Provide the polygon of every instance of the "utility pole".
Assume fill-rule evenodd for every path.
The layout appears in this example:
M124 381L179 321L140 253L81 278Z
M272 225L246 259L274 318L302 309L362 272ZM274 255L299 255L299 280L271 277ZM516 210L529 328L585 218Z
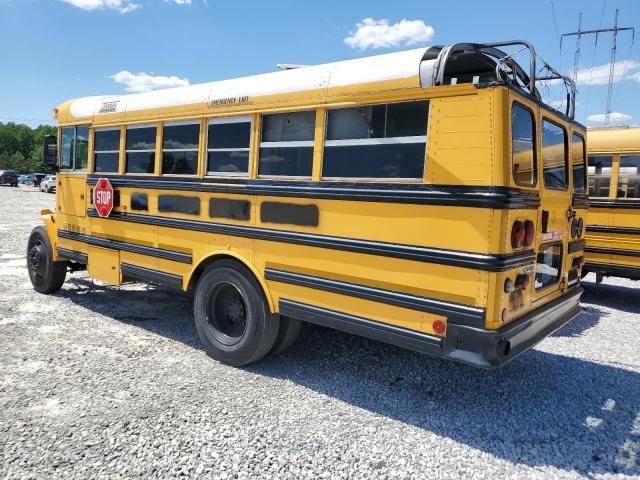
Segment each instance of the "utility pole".
M618 27L618 23L619 9L616 9L615 14L614 26L611 28L588 30L581 30L582 18L582 13L579 14L578 31L567 33L561 35L561 46L563 37L577 36L576 49L574 59L574 64L573 79L575 84L577 77L578 68L580 53L580 41L582 36L596 34L596 44L598 34L612 32L612 44L610 56L610 68L605 119L605 124L608 124L611 111L611 104L615 71L615 63L617 44L617 33L623 31L632 31L632 43L635 36L635 29L632 27Z

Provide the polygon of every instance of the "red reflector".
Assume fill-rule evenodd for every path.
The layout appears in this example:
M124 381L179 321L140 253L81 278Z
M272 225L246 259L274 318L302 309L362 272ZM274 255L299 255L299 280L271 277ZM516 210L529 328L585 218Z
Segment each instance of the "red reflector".
M534 240L535 232L535 226L533 222L529 220L527 220L524 224L525 231L523 243L525 247L531 246Z
M525 228L522 222L518 220L514 222L512 229L511 236L511 242L514 249L522 247L524 241L525 235Z
M433 329L436 334L443 334L445 331L445 324L442 320L437 320L433 322Z

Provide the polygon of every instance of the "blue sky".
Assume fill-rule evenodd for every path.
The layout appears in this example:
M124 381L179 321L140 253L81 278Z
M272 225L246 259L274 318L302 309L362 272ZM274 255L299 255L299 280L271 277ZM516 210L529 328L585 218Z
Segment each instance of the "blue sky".
M535 0L528 2L493 0L486 2L459 0L453 2L350 0L316 2L272 0L268 1L172 0L0 0L0 121L14 121L27 124L52 123L50 110L63 100L80 96L124 93L162 86L196 83L272 71L277 63L314 64L434 44L443 44L461 41L490 41L520 38L532 41L541 55L566 73L572 70L575 39L567 40L560 51L557 32L576 31L579 11L583 11L583 28L598 28L604 8L602 27L612 24L615 8L621 9L620 25L640 28L640 0ZM593 37L583 39L580 66L577 120L594 125L605 111L608 73L610 36L601 36L595 51ZM619 34L613 109L615 123L640 124L640 30L636 44L630 49L631 34Z

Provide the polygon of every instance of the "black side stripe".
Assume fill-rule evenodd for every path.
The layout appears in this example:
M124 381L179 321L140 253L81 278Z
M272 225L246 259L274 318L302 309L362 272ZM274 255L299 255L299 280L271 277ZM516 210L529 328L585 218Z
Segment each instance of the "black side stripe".
M422 353L441 356L443 352L443 342L439 337L412 330L386 324L365 318L293 301L282 298L279 302L280 314L308 322L387 343Z
M124 276L145 281L147 282L165 285L175 289L182 289L182 282L183 280L181 276L129 264L125 263L121 263L121 272Z
M87 255L81 252L74 251L69 249L57 247L57 254L62 257L75 262L86 265L87 263Z
M599 272L605 274L623 277L624 278L640 278L640 267L626 266L628 265L611 264L595 262L586 262L584 269L590 272Z
M606 208L629 209L640 209L640 199L595 199L591 198L589 202L589 208Z
M640 257L640 250L623 249L619 249L602 247L586 247L584 252L591 253L595 253L616 255L625 256L636 257Z
M584 250L585 246L585 242L586 243L584 239L580 240L575 240L568 243L568 253L571 254L580 251Z
M640 228L634 227L619 227L611 226L593 225L588 225L586 228L586 232L610 233L615 234L627 234L636 235L640 234Z
M457 206L496 209L534 209L540 207L540 197L538 192L509 187L491 186L412 185L329 182L274 182L261 180L184 178L180 179L161 177L143 177L107 175L113 187L146 188L158 190L179 190L200 192L324 199L429 205ZM88 176L88 185L94 185L101 176Z
M85 243L89 245L97 246L117 250L126 251L158 258L161 258L182 263L192 264L192 255L184 253L151 247L141 245L132 243L117 241L95 236L88 235L62 230L58 230L58 237Z
M585 209L589 208L590 204L590 200L588 194L584 193L574 193L572 199L572 204L573 208L580 209Z
M493 272L499 272L531 264L535 258L535 252L531 250L507 254L486 254L390 243L289 231L179 219L148 215L112 213L108 220L116 220L181 229L235 236L263 240L295 244L396 258L461 267ZM89 217L99 218L95 209L88 209Z
M371 287L364 285L273 269L265 269L265 278L269 280L322 290L334 293L351 296L415 310L446 316L448 320L460 324L484 328L485 309L477 307L404 293Z

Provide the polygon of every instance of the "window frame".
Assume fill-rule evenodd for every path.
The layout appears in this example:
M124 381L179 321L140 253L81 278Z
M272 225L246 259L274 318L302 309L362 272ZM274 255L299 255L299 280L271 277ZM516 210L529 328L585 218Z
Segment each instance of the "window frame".
M209 177L220 177L249 178L252 170L252 148L254 137L254 115L241 115L239 116L211 117L206 118L205 141L204 176ZM231 123L249 123L250 133L249 146L245 148L209 148L209 126L217 124L228 124ZM215 152L218 151L244 151L248 152L248 159L247 172L221 172L209 171L208 166L208 160L209 152Z
M636 152L632 151L626 151L624 152L619 152L617 155L617 160L618 164L617 171L617 176L614 187L615 197L616 200L627 201L636 201L640 200L640 196L638 197L619 197L620 180L622 177L629 176L634 176L633 174L626 174L622 172L622 161L623 157L628 156L640 156L640 151ZM640 176L640 173L636 173L635 176L639 176ZM615 156L614 159L615 162ZM611 195L611 189L610 192Z
M156 175L157 169L157 156L158 154L157 149L158 123L143 123L137 124L124 125L124 160L123 171L124 175L141 175L152 176ZM149 128L151 127L156 129L156 139L155 148L153 149L131 150L127 149L127 145L128 131L134 129ZM154 153L154 172L127 172L127 153L150 153Z
M569 179L569 136L567 128L561 124L551 119L547 116L543 115L540 121L540 139L542 163L542 176L543 180L542 185L545 190L562 191L569 191L570 182ZM565 178L566 182L564 188L548 187L544 179L545 162L544 155L544 130L543 125L545 121L560 128L564 133L564 158Z
M616 174L614 183L614 175L616 160L619 162L619 155L615 153L594 153L596 152L587 155L587 192L590 198L599 199L613 198L617 198L617 185L618 179ZM606 196L596 196L591 194L591 189L589 183L589 178L593 175L597 175L597 173L591 174L589 172L589 157L611 157L611 171L608 177L609 179L609 188ZM614 196L612 198L612 192Z
M381 102L364 103L356 105L329 107L325 109L324 128L322 142L322 156L323 160L320 170L320 179L325 181L336 182L355 182L378 183L400 183L419 184L424 182L427 167L426 162L427 158L428 138L428 133L432 110L431 105L431 98L415 98L379 103ZM421 139L424 138L425 152L422 165L422 175L418 177L333 177L323 176L324 168L324 150L328 146L373 145L406 144L417 144L423 142L414 140ZM329 127L329 111L353 108L368 107L373 107L379 105L387 105L407 103L413 102L427 102L427 128L424 135L418 136L392 137L351 139L327 140L327 131ZM415 139L412 141L407 141L407 139Z
M168 121L162 123L162 136L160 156L160 168L159 175L161 176L176 177L199 177L200 153L201 144L200 144L202 123L200 119L193 119L191 120L186 120ZM168 126L180 126L183 125L198 125L198 146L194 149L164 149L164 128ZM191 174L183 173L174 174L170 173L163 173L164 163L164 152L196 152L197 156L195 173ZM156 137L158 132L156 130Z
M517 100L512 100L509 113L510 151L510 163L509 167L511 180L516 187L521 188L528 188L537 189L538 187L539 175L538 167L539 168L538 126L536 120L536 115L533 109L529 106ZM513 133L513 109L514 105L518 106L529 113L532 119L532 126L533 166L532 164L533 182L530 184L523 184L517 182L514 176L513 165L513 142L514 138Z
M72 165L71 168L63 168L61 164L62 156L62 148L58 149L58 166L61 172L70 173L74 172L83 173L87 173L89 169L89 155L90 149L89 149L91 137L91 129L89 125L83 124L77 125L68 125L59 127L59 145L62 147L62 133L64 129L73 129L73 139L71 147L71 161ZM87 162L85 168L76 168L76 157L77 135L77 128L87 128Z
M92 173L103 174L118 174L120 170L121 162L120 148L122 141L122 130L121 126L113 126L111 127L97 127L93 128L93 140L92 145L95 149L95 136L97 132L114 131L118 131L119 133L118 150L92 150L93 158ZM96 159L95 155L101 153L118 153L118 165L116 170L112 172L96 172Z
M259 118L259 139L257 147L256 164L256 178L261 179L288 180L297 181L312 180L315 160L316 127L317 125L319 108L313 108L311 109L301 109L285 111L280 111L264 113L260 113ZM302 147L312 147L312 154L311 171L308 176L294 175L268 175L260 174L260 152L262 148L282 148L285 147L299 148ZM302 113L306 112L314 112L314 127L313 140L264 142L262 140L262 134L264 123L264 117L267 115L283 115L295 113Z
M571 186L574 193L584 194L588 194L589 187L588 182L588 163L587 156L586 139L584 135L578 132L573 131L571 134L572 155L571 156ZM573 153L573 137L576 136L580 138L582 142L582 152L584 175L583 190L579 192L575 190L574 170Z

